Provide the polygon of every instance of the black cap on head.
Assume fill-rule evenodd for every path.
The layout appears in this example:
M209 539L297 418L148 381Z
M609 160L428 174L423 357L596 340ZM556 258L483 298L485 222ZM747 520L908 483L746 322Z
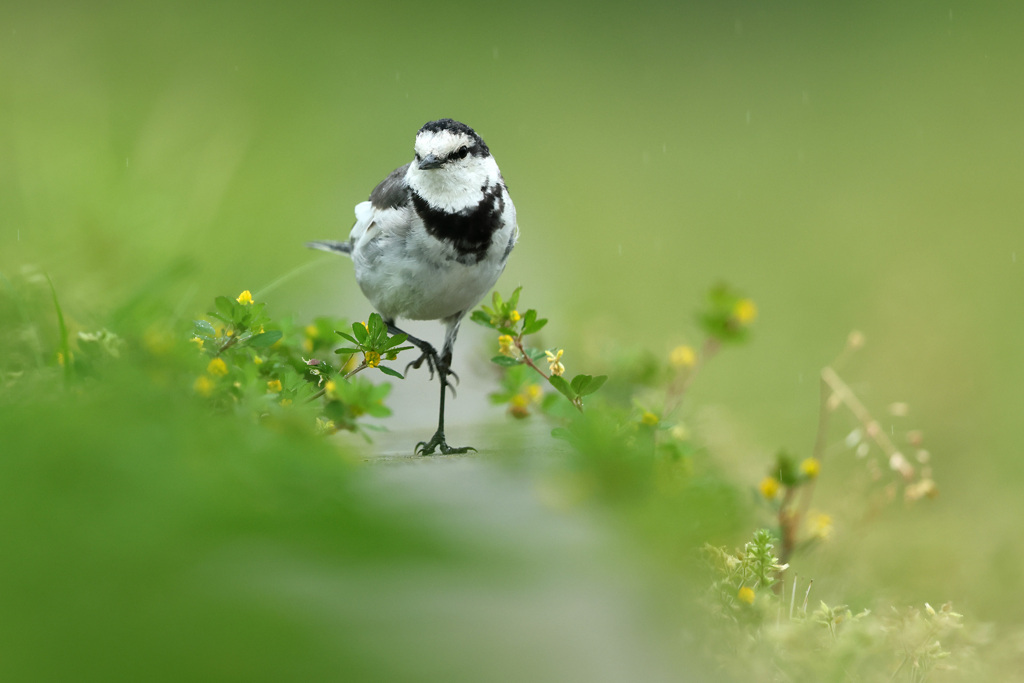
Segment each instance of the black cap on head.
M484 156L489 154L489 149L480 136L470 127L465 124L449 118L445 118L426 123L421 128L419 132L439 132L447 130L456 133L461 133L467 135L476 142L471 151L475 156Z

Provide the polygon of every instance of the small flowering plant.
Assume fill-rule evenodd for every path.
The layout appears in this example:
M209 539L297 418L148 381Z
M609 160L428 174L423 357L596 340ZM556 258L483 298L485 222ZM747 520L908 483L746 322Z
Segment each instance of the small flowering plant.
M528 309L523 315L517 310L521 287L515 289L507 301L496 290L492 297L492 306L483 305L470 316L472 320L499 333L498 341L499 355L492 358L492 362L505 368L526 366L542 377L578 410L583 411L583 398L598 391L607 380L607 375L595 376L580 373L568 381L564 376L566 369L562 361L564 349L542 350L525 346L524 337L537 333L548 323L547 319L539 318L535 309ZM507 395L513 415L522 417L529 413L525 408L529 403L522 400L522 394L516 390ZM522 377L521 372L512 377ZM547 364L547 372L542 366Z
M787 566L781 563L775 549L777 541L770 530L760 529L754 533L752 539L739 550L730 551L723 547L705 545L704 550L705 559L713 574L710 592L719 613L733 620L746 621L763 618L760 612L751 610L760 595L772 594L771 589Z
M234 346L260 349L268 347L280 340L283 334L280 330L266 331L265 326L271 321L264 310L265 303L255 303L249 290L245 290L234 300L224 296L216 297L214 301L217 310L207 314L212 318L224 324L219 334L212 323L206 320L194 320L194 340L202 344L214 344L218 354Z
M777 520L783 562L788 562L795 552L829 539L833 531L831 517L827 514L810 510L815 484L822 470L822 463L829 450L828 445L828 428L835 412L844 407L858 424L843 440L845 449L852 450L858 460L863 460L872 481L883 481L886 468L898 477L886 485L885 499L895 498L899 485L903 484L903 498L908 503L938 495L938 488L932 477L928 451L922 448L923 436L919 430L912 429L903 434L904 445L899 444L884 430L848 384L839 375L837 369L850 355L863 347L865 340L861 333L855 331L849 335L846 346L836 360L821 370L818 432L812 455L801 459L784 450L779 451L768 471L757 487L760 497L772 510ZM890 416L897 418L904 417L908 411L907 404L899 402L889 405ZM903 447L914 449L915 464L902 452Z
M251 292L247 290L234 299L223 296L215 298L216 311L208 313L210 320L194 320L191 341L202 360L202 369L192 382L192 391L222 411L248 413L260 419L299 419L325 434L343 430L359 432L366 436L366 430L374 427L363 422L364 416L383 417L391 413L383 403L391 388L389 384L377 384L350 376L368 367L376 367L386 374L402 377L396 372L379 364L381 358L393 359L397 353L410 347L400 347L405 335L390 337L379 315L372 315L368 324L354 323L353 335L341 334L353 344L352 348L336 348L339 340L333 331L348 325L343 321L321 317L301 327L288 319L273 321L266 312L264 303L255 301ZM332 352L341 355L340 363L332 362ZM363 353L362 363L355 362L358 353Z
M366 368L375 368L387 375L403 379L403 375L397 371L381 364L381 359L394 360L399 352L414 348L413 346L399 346L408 339L407 333L389 336L387 327L378 313L372 313L367 323L356 322L351 325L352 334L335 330L336 332L353 346L335 349L335 354L362 354L363 358L362 363L345 375L350 376Z
M757 307L752 300L744 297L728 285L721 284L708 291L706 308L698 314L698 321L707 335L721 343L740 343L748 340L751 326L757 316Z

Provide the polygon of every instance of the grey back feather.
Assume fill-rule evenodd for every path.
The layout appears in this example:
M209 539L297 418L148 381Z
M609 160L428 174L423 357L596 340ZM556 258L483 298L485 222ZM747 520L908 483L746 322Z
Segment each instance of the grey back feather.
M396 208L406 205L409 201L410 189L406 181L405 176L410 164L406 164L391 172L386 178L377 185L371 193L369 199L375 209Z

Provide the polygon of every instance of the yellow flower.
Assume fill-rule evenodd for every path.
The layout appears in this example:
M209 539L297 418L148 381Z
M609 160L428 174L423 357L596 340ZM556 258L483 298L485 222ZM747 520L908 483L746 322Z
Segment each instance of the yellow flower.
M512 347L514 340L512 336L503 334L498 337L499 349L499 353L506 356L512 356L513 352Z
M550 351L545 351L546 357L549 364L549 370L553 376L561 376L565 371L565 367L560 361L564 351L560 348L557 352L553 353Z
M931 478L924 478L917 482L906 486L904 493L904 497L907 502L914 502L924 497L933 498L937 497L939 493L936 483Z
M513 396L509 403L509 409L510 413L513 417L521 419L529 416L529 410L528 408L530 400L528 396L521 393Z
M195 381L193 387L194 391L201 396L208 397L212 394L214 387L214 382L205 375L200 375Z
M644 412L641 418L641 424L652 427L658 425L659 419L657 415L649 411L644 411Z
M693 348L688 345L681 345L674 348L670 354L670 363L674 369L683 369L693 367L696 363L697 358L696 353Z
M336 384L333 380L329 380L324 386L325 393L327 397L332 399L336 398Z
M808 531L812 537L819 540L826 541L831 538L833 531L833 525L831 516L824 513L815 513L810 516L808 520Z
M236 300L239 304L246 305L250 305L254 303L254 300L250 291L249 290L245 290L238 296Z
M279 379L275 379L267 382L268 392L273 393L280 393L282 390L282 384Z
M534 402L540 402L543 396L543 388L538 384L534 383L527 386L525 390L526 395Z
M819 460L812 457L810 457L803 460L800 465L800 471L810 479L816 478L819 474L821 465Z
M259 356L257 355L253 357L253 360L254 364L259 365L263 363L265 361Z
M774 477L769 476L764 478L759 485L759 490L763 497L769 500L774 499L777 495L781 486L779 480Z
M754 603L756 595L753 589L747 586L742 586L737 593L737 598L742 602L751 605Z
M733 307L732 316L737 323L741 325L747 325L751 323L756 319L758 311L754 302L749 299L739 299Z
M197 336L193 336L189 341L195 344L199 350L204 347L204 340Z
M364 354L364 360L367 366L373 368L378 367L380 363L381 358L379 353L375 351L365 351Z
M304 331L306 336L310 338L315 338L319 337L319 330L316 326L311 324L305 327Z
M279 400L279 405L283 407L287 407L291 405L292 403L292 399L286 398Z
M308 353L313 351L314 345L312 339L308 338L303 339L302 347L304 351Z
M207 366L207 372L213 376L223 376L227 375L229 371L227 366L223 359L219 358L213 358Z
M513 309L509 315L509 320L513 323L518 322L521 318L520 314L517 310Z
M323 434L329 434L334 433L337 429L335 423L331 420L321 417L316 417L316 432Z

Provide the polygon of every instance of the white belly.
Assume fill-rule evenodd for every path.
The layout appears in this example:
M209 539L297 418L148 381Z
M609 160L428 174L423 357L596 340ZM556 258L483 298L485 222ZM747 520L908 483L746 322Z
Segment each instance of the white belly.
M357 282L369 301L387 319L441 320L461 316L476 306L495 284L504 268L505 249L514 229L514 223L499 233L484 258L477 263L460 263L453 247L422 234L418 240L407 235L377 234L372 245L367 244L353 254Z

